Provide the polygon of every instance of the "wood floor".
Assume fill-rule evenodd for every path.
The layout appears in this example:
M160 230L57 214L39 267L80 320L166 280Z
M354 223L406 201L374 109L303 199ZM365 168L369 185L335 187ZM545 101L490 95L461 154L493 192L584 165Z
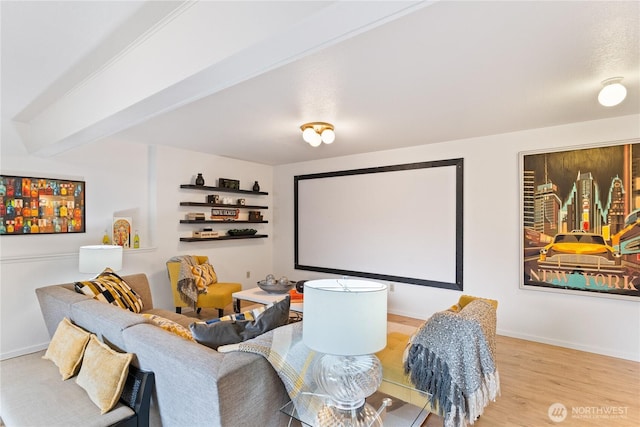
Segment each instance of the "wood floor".
M534 427L545 426L568 427L640 427L640 363L498 335L496 355L501 384L501 395L487 407L481 417L474 423L473 427ZM557 403L563 404L567 411L565 420L558 422L552 421L548 414L550 406ZM423 324L422 320L389 314L388 320L417 327ZM443 427L442 419L432 414L422 427ZM188 313L195 317L206 318L217 317L217 312L203 310L202 314ZM225 312L231 311L229 306Z
M473 427L536 427L540 426L577 427L587 426L610 427L640 427L640 363L498 335L496 355L501 384L501 396L486 408L482 416L474 423ZM558 402L567 408L566 418L559 422L552 421L548 414L549 407ZM390 321L416 326L423 321L389 314ZM444 424L439 417L431 415L423 427L440 427Z

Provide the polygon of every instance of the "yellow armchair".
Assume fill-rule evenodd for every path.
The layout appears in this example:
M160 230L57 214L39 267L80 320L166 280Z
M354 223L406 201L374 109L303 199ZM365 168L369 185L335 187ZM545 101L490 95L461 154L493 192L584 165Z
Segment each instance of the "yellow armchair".
M207 286L207 292L199 294L195 305L198 314L204 308L216 308L220 317L224 316L224 308L228 305L232 303L232 294L242 290L242 286L240 283L224 282L217 282ZM178 282L180 274L181 262L170 262L166 263L171 284L176 313L181 313L181 308L190 306L183 301L178 290ZM208 256L192 256L198 264L203 264L208 262Z

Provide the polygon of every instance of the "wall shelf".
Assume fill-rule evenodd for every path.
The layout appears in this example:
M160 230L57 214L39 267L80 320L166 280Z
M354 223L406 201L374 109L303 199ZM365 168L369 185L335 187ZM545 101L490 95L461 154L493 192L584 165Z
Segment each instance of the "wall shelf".
M233 208L254 209L268 209L268 206L247 205L233 204L208 203L204 202L180 202L180 206L186 206L209 207Z
M180 220L180 223L187 224L205 224L210 223L208 224L214 223L221 224L244 223L268 223L267 219L262 221L239 220L229 220L231 221L223 220Z
M257 234L253 235L247 235L231 236L227 235L223 236L207 238L197 238L181 237L179 241L186 242L200 242L205 241L228 240L252 239L261 238L267 238L269 235L261 234Z
M192 184L182 184L179 188L186 189L190 189L204 191L216 191L230 193L243 194L264 195L268 195L268 192L255 191L249 190L234 189L222 187L205 186L201 186Z
M245 210L266 210L270 207L263 205L229 204L201 202L189 202L180 202L180 206L186 206L206 208L212 208ZM266 192L235 189L220 187L193 185L194 184L183 184L179 186L182 189L213 192L241 194L255 196L264 196L269 194ZM267 224L267 220L259 220L235 219L230 220L226 219L206 219L202 220L190 219L180 219L179 224L219 224L231 226L235 224ZM214 237L201 238L199 237L180 237L180 242L197 242L227 240L234 240L264 238L269 236L265 234L241 235L223 235L225 234ZM254 216L249 215L250 218L262 218L262 213ZM246 218L245 213L241 218ZM237 211L236 211L236 218L238 215ZM211 198L207 197L208 201Z

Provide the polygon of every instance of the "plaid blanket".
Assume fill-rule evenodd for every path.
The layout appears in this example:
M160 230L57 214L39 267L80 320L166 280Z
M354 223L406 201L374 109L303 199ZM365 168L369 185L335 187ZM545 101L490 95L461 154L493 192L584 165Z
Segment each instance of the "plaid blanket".
M316 415L324 403L325 397L315 393L318 387L313 376L313 365L323 355L308 348L302 341L302 322L296 322L272 330L255 338L240 343L227 345L219 347L218 351L224 353L232 351L240 351L259 354L266 358L271 364L281 379L298 413L299 419L308 425L316 425L315 419Z
M494 401L500 393L499 375L495 363L495 345L496 311L492 305L484 300L478 299L469 303L459 312L445 311L437 312L422 325L411 339L405 358L405 371L416 388L431 394L430 405L443 418L445 427L465 427L468 423L472 424L481 414L490 401Z

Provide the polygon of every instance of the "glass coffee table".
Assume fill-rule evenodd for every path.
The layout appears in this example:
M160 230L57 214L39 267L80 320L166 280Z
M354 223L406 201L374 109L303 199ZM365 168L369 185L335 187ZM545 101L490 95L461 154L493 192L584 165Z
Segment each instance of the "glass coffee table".
M380 388L372 395L365 400L374 410L379 412L382 422L385 426L398 427L419 427L423 425L429 416L428 394L419 391L407 385L392 381L383 378ZM303 420L297 410L293 401L290 401L279 410L293 419L298 421L301 425L314 427L314 424L307 419ZM317 405L322 406L323 397L319 396L313 398L318 400Z

